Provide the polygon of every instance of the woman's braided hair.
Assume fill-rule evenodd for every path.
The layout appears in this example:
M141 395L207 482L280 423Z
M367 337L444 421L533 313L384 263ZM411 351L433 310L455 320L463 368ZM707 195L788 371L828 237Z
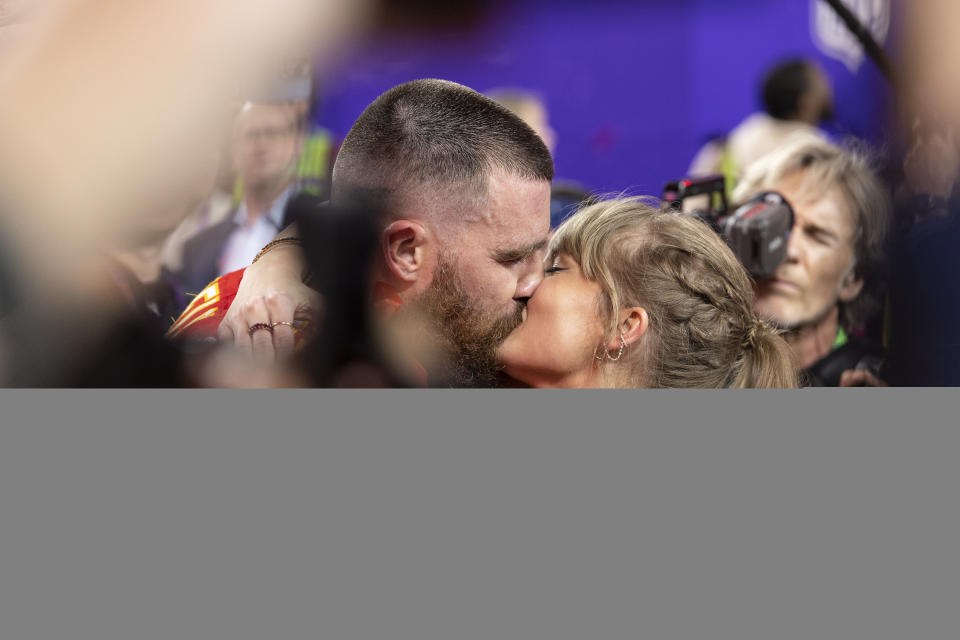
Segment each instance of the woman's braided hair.
M626 354L621 364L624 386L679 388L762 387L797 387L797 376L789 347L774 329L762 322L753 312L753 287L748 275L727 246L704 222L687 215L660 211L651 199L615 198L586 207L560 226L551 241L551 253L565 253L577 261L586 277L599 283L603 290L601 314L609 322L609 336L616 336L619 310L633 306L644 307L650 320L647 332Z

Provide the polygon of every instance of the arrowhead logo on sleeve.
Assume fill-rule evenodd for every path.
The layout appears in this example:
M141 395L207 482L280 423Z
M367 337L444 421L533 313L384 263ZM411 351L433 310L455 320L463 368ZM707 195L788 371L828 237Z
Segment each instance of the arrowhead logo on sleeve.
M218 278L211 283L202 291L198 293L180 316L167 331L167 338L175 340L186 337L195 338L216 338L219 325L226 314L236 294L244 269L226 274Z

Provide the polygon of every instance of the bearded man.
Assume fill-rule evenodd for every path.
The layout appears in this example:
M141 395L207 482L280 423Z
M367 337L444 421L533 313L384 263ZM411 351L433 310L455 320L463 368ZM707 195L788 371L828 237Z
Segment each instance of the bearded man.
M406 355L423 364L427 384L444 386L492 386L497 379L496 348L520 322L525 303L543 279L542 261L549 232L550 185L554 171L551 155L541 138L514 113L470 88L443 80L417 80L394 87L372 102L359 117L342 143L333 169L332 203L347 201L355 193L375 194L382 214L371 290L377 306L398 323L413 328ZM299 285L303 260L295 241L273 247L250 269L213 283L171 328L171 337L216 331L221 341L270 358L290 352L294 343L294 297L287 294ZM257 283L269 282L277 296ZM239 291L241 303L229 306Z

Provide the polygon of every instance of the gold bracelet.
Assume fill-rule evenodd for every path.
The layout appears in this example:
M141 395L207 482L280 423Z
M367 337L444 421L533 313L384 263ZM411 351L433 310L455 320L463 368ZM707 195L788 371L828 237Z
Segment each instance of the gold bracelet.
M251 264L256 262L265 254L269 251L278 246L288 244L299 246L302 248L303 244L299 237L284 237L272 241L262 248L253 260Z

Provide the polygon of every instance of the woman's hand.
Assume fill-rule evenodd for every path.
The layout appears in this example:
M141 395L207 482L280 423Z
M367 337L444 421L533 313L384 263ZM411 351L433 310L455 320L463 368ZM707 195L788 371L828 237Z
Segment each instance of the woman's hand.
M235 298L218 329L218 339L225 344L232 344L260 364L268 364L280 359L288 358L293 354L295 341L294 326L301 327L307 322L315 322L322 306L321 295L303 283L306 262L301 247L294 245L280 245L269 251L245 270ZM273 326L272 330L261 329L250 334L248 329L259 322ZM293 235L286 230L281 236Z

